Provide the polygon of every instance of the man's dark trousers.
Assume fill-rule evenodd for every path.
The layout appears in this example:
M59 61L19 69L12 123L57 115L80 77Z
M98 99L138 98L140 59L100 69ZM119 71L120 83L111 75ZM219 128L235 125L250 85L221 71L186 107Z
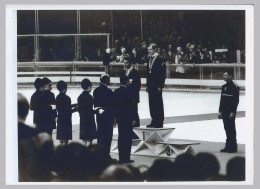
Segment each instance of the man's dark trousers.
M156 128L161 128L163 127L164 115L164 108L162 96L162 91L158 92L158 88L148 88L149 99L149 103L150 113L152 120L151 125Z
M226 148L230 149L231 150L237 150L236 132L235 125L235 118L230 119L229 117L230 113L231 112L222 112L222 117L224 125L224 127L226 134Z

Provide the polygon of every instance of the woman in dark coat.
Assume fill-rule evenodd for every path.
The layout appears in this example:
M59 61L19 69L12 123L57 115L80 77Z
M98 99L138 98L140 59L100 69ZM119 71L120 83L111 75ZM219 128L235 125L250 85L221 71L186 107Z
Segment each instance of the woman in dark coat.
M97 136L96 125L94 116L95 112L93 109L93 98L90 94L90 93L92 89L92 84L89 79L83 79L81 83L82 89L84 90L80 95L78 98L78 110L80 117L80 139L84 141L82 142L85 142L85 146L89 146L92 145L92 140L97 138Z
M61 141L59 142L63 145L67 145L69 140L73 139L72 138L72 123L71 116L72 118L72 113L77 111L76 107L77 105L78 104L71 105L71 99L70 97L66 95L67 89L67 84L63 81L62 80L57 83L57 89L58 89L60 93L56 98L56 108L58 112L57 129L57 139Z

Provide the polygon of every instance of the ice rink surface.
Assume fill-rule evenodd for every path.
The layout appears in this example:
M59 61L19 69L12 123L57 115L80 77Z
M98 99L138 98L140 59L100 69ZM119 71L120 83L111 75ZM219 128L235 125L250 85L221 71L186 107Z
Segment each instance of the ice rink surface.
M163 94L164 105L164 109L165 117L193 115L216 113L218 112L220 96L220 93L210 93L176 92L164 91ZM172 127L176 128L171 137L171 138L196 140L205 141L224 142L226 138L223 126L222 120L215 119L217 120L210 120L191 122L179 123L165 124L164 127ZM246 118L245 117L236 119L237 139L239 144L245 144L248 136L244 134L250 125L246 125ZM140 94L139 113L140 119L150 118L148 99L148 95L145 91L141 91ZM68 88L67 95L71 97L72 103L77 103L77 98L83 91L79 88ZM30 101L31 96L35 91L32 89L18 89L18 92L22 94ZM238 107L238 111L246 111L245 96L246 95L242 94L240 96L240 101ZM33 125L33 113L34 112L30 111L26 121L27 125ZM72 121L73 125L79 124L79 115L77 112L72 115ZM53 88L52 92L56 95L58 94L57 88ZM79 128L74 127L72 131L78 132ZM117 134L117 129L114 129L114 134ZM78 138L74 139L78 141Z

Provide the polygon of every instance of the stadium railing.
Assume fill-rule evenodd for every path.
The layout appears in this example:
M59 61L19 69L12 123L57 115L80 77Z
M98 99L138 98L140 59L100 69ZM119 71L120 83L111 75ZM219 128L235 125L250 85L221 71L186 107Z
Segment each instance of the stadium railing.
M71 84L75 84L80 82L83 78L87 77L91 79L93 83L98 83L100 75L105 74L105 66L103 66L102 62L92 62L75 61L71 62L17 62L17 77L18 85L29 83L33 83L36 77L47 77L51 78L54 83L59 80L63 80ZM176 64L167 62L166 67L166 74L167 78L166 81L166 85L184 85L193 86L216 87L220 85L218 81L223 81L222 75L224 71L231 70L234 72L234 80L238 80L237 81L243 88L245 84L245 64L239 63L227 63L215 64L211 63L207 64ZM119 82L118 76L123 72L124 68L124 63L115 62L110 63L109 73L111 77L111 83L118 84ZM142 80L142 84L145 84L146 70L146 64L136 64L135 67L140 73ZM176 68L181 65L185 70L185 74L180 73L176 73Z

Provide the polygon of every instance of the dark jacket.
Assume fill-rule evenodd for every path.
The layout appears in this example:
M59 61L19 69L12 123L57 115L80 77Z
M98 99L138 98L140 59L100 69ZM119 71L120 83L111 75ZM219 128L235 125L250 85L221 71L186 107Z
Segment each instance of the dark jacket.
M128 76L130 82L130 86L129 87L132 92L134 98L137 104L138 103L140 102L140 97L139 93L141 88L141 79L140 74L137 70L133 68L130 72ZM126 71L123 73L126 74Z
M19 122L18 123L18 141L25 139L31 138L36 136L41 132L35 128L33 128L23 123Z
M103 65L105 66L109 65L112 60L113 62L113 59L112 54L108 53L105 53L103 57Z
M236 113L238 104L239 102L239 86L235 83L232 81L230 81L222 86L221 98L220 101L219 112L223 113L223 112L227 113L231 113L232 112Z
M51 105L55 105L55 97L53 93L51 91L47 90L45 91L44 92L44 98L46 105L47 103L47 108L45 114L46 112L45 118L46 116L46 122L48 122L50 129L56 129L56 122L55 120L57 116L57 111L52 109Z
M154 59L154 61L151 68L151 71L149 67L151 59L147 64L147 80L146 84L148 89L163 88L164 88L164 86L166 75L166 65L163 59L158 56Z
M83 91L80 95L77 100L78 102L78 110L80 117L80 139L85 140L92 140L96 138L97 136L96 129L96 125L94 116L95 112L93 109L93 107L94 101L92 96L87 91Z
M48 107L46 101L44 97L44 92L42 91L36 90L34 94L31 96L30 103L30 110L34 111L33 120L33 121L38 129L42 131L47 131L49 127L48 125L46 128L46 112L48 111Z
M114 91L115 98L116 102L116 117L118 121L122 121L133 120L134 112L134 100L131 89L129 87L121 86L119 88Z
M72 139L72 119L71 121L72 113L76 111L77 111L77 109L73 109L71 103L71 98L64 93L60 93L56 98L56 107L58 112L57 129L57 139L61 140L65 140Z

